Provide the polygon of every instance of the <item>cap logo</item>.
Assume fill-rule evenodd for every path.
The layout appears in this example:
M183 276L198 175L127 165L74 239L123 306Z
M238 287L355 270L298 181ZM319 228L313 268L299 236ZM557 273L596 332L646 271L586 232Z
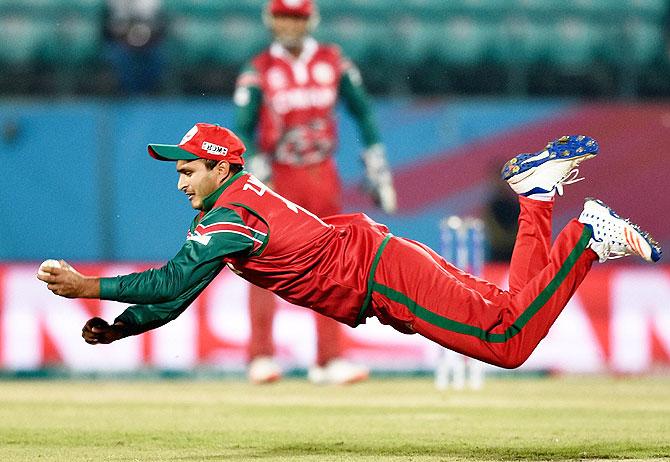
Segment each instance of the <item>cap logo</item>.
M228 152L228 148L223 146L218 145L205 141L203 141L201 148L210 154L220 155L225 156Z
M292 8L297 8L303 5L304 1L305 0L284 0L284 3L287 7Z
M191 128L183 137L179 144L179 145L183 145L184 144L193 138L198 131L198 129L197 125Z

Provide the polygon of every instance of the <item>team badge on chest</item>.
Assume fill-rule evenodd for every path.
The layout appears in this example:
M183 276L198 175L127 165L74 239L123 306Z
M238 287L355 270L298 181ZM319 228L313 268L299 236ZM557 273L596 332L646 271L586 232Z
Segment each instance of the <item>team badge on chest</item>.
M312 68L312 77L314 81L318 84L323 85L329 85L333 83L335 79L335 72L331 64L322 61L314 64Z
M284 71L277 67L273 67L268 71L267 78L268 84L272 90L276 90L285 88L288 84L288 80L286 75Z

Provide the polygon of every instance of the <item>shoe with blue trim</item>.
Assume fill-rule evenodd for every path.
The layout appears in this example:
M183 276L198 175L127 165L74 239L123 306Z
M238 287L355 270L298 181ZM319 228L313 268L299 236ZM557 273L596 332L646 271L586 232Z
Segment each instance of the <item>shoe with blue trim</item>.
M559 195L563 195L563 185L574 183L584 178L577 178L579 171L577 167L581 162L597 155L599 147L597 142L592 138L582 135L571 135L559 138L549 143L544 150L533 153L519 154L506 163L501 172L501 176L512 188L516 193L525 196L551 193L555 190Z
M609 207L600 200L593 198L586 198L583 211L579 217L579 221L592 228L593 234L588 246L598 255L600 262L630 255L637 255L650 262L656 262L660 260L662 253L659 243L648 233L644 231L637 225L619 216Z

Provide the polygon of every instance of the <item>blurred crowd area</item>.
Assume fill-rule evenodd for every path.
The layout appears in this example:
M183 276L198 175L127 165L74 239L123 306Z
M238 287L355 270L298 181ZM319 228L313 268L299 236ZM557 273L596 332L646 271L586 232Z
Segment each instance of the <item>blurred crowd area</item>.
M561 96L646 98L670 96L670 66L668 58L668 0L318 0L321 20L313 33L319 40L338 43L360 67L370 93L381 95L415 95L458 94L529 96ZM253 54L267 46L271 37L261 17L266 0L0 0L0 95L196 95L232 95L236 75Z

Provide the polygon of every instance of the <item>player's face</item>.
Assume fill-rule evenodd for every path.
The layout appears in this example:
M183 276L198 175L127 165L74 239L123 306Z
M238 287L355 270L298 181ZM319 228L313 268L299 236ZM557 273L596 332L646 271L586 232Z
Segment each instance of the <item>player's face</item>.
M302 47L303 41L308 32L308 18L304 17L291 16L287 15L272 15L271 27L274 38L285 47L290 49L294 49Z
M189 161L181 160L177 161L176 169L179 175L178 188L186 194L193 208L199 210L203 210L203 200L220 186L219 172L216 168L211 170L206 167L204 159Z

